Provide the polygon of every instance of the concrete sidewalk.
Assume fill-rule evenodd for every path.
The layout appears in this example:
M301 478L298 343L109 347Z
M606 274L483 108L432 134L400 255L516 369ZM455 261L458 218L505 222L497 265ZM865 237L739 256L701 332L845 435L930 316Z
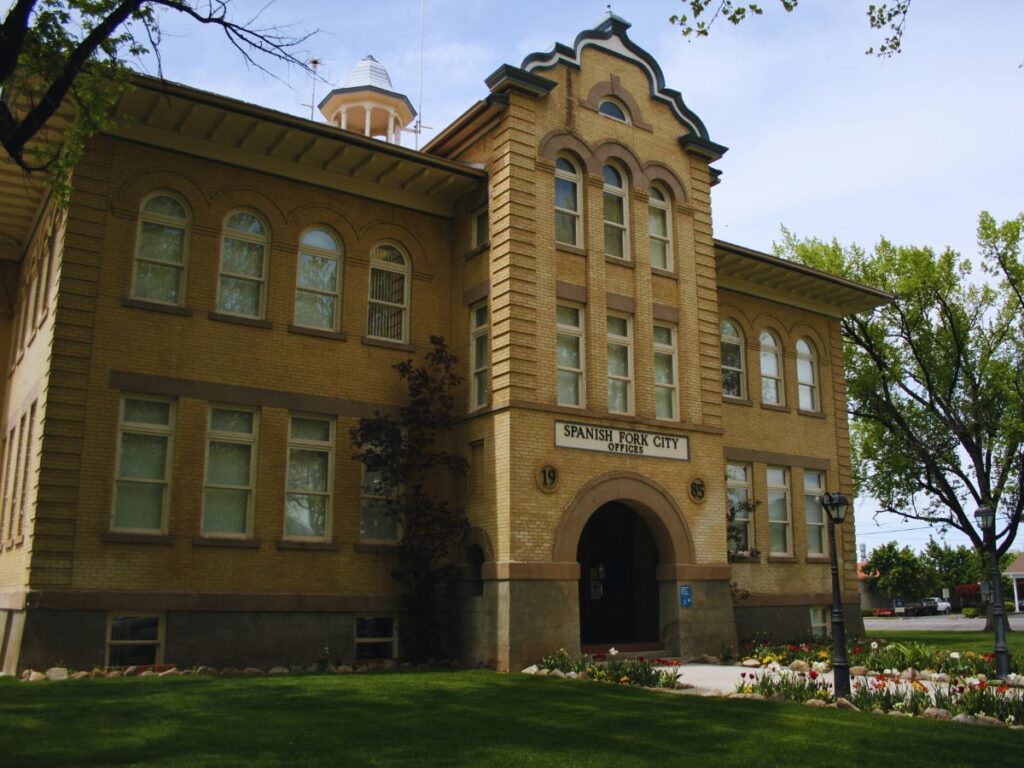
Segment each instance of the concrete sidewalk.
M755 673L764 674L767 670L763 668L747 668L736 665L683 664L671 669L677 669L680 673L680 678L683 682L694 686L697 692L701 693L717 690L723 694L727 694L734 691L741 678L741 673ZM828 683L832 683L832 672L820 673L821 678Z

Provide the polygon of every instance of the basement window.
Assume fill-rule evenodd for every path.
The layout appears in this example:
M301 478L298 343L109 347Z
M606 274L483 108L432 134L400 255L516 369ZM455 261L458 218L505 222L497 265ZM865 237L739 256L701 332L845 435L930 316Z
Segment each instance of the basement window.
M829 617L830 611L828 607L812 607L810 610L810 618L811 634L814 639L826 639L829 635Z
M381 616L361 616L356 619L355 654L357 661L367 661L392 659L396 657L397 633L396 621L393 617Z
M121 667L143 665L152 665L162 663L164 639L164 622L160 614L139 612L130 614L110 614L108 622L106 666L111 667Z

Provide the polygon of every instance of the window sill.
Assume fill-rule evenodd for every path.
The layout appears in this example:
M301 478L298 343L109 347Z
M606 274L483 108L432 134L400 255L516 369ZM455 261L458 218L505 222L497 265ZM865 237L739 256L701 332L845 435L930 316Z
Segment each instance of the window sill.
M125 533L116 532L105 532L100 534L100 540L109 543L128 543L169 545L174 544L176 536L165 534Z
M733 553L728 556L728 560L730 564L758 564L762 563L760 555L751 555L740 553Z
M752 406L752 402L749 399L733 397L734 396L723 395L722 398L724 403L736 405L746 406L748 407Z
M319 329L311 328L289 324L287 328L288 333L342 341L346 341L348 337L344 331L330 331Z
M401 545L397 542L356 542L353 547L355 552L366 553L373 553L396 554L400 549Z
M630 269L635 269L635 264L633 261L621 258L605 255L604 258L605 262L618 265Z
M790 563L794 564L798 562L796 557L792 555L769 555L768 560L769 563Z
M809 411L801 409L798 409L798 414L802 416L813 418L824 419L825 415L819 411Z
M674 280L679 280L678 276L675 272L653 267L651 267L651 271L652 275L656 275Z
M489 240L476 246L467 251L464 255L464 259L468 261L477 256L489 250L490 246L490 242Z
M187 317L193 316L193 310L180 306L164 304L129 298L122 298L121 305L124 307L152 311Z
M205 547L240 548L247 549L258 549L262 546L260 539L240 538L234 538L210 536L201 536L192 538L192 546Z
M584 257L587 255L586 250L580 247L556 242L555 247L556 251L560 251Z
M298 550L321 551L340 551L341 545L334 542L300 541L296 540L280 540L276 545L278 550Z
M360 338L363 345L372 346L409 352L415 352L415 347L411 344L400 342L391 341L364 336Z
M761 402L760 406L762 409L776 412L787 413L791 412L791 409L785 405L765 403Z
M808 555L805 561L809 564L831 564L831 558L827 555Z
M265 329L272 329L273 325L270 321L224 314L218 312L210 311L208 314L209 319L217 321L236 324Z

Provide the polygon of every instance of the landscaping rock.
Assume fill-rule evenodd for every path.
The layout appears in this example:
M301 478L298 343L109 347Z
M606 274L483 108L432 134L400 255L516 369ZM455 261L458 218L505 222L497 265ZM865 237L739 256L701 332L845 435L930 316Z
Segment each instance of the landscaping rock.
M827 708L828 704L822 700L812 698L804 702L805 706L816 708Z
M46 674L37 671L31 670L28 675L25 679L30 682L37 682L44 681L48 679Z
M723 697L723 692L719 689L708 689L703 691L699 694L706 697Z
M997 718L987 715L977 715L974 722L977 725L995 727L1005 727L1005 723Z
M347 674L352 673L353 669L347 665L340 665L335 669L335 674Z
M22 681L27 681L32 671L31 669L26 669L21 673L20 678Z
M288 675L289 671L286 667L280 666L275 666L269 670L268 674L274 676Z
M397 661L392 659L384 661L381 667L384 670L390 671L397 670L399 665Z
M291 674L300 674L304 671L302 667L298 665L292 665L288 668Z
M741 666L749 668L759 668L762 666L760 660L749 658L745 659L741 662Z
M550 672L550 676L558 678L565 678L565 673L560 670L556 668Z
M201 666L196 670L196 674L213 676L217 675L217 671L215 668L208 666Z
M872 714L879 715L885 715L886 713L883 709L879 708L874 708L876 709L872 710Z
M543 668L539 668L535 674L538 676L548 676L550 673L549 669Z
M678 690L688 689L692 689L694 686L688 683L684 682L681 678L677 678L673 687Z
M53 681L64 681L69 679L69 670L64 667L52 667L47 670L45 674L46 679Z
M119 670L111 670L106 673L106 677L110 678L114 678L123 677L123 672Z
M776 703L780 703L785 702L785 695L781 692L777 691L768 697L768 701Z
M146 670L139 673L138 677L151 677L158 676L156 672L152 670Z
M806 661L798 659L794 661L789 665L789 669L794 672L801 673L808 673L810 670L810 665Z
M974 724L976 719L974 716L967 714L958 714L952 718L952 721L960 723L970 724Z
M79 680L87 678L90 676L90 673L85 671L79 671L71 674L71 679L75 680Z
M932 675L932 681L938 683L950 683L950 678L948 674L942 673L936 673Z
M592 680L588 672L584 671L577 674L577 679L583 681L587 681Z
M836 708L842 710L858 712L862 710L847 699L842 697L838 697L835 703Z
M159 673L158 676L161 677L177 676L182 673L176 668L172 668Z
M946 709L934 707L928 707L922 714L922 718L947 721L952 719L952 714Z
M220 670L220 676L228 677L232 676L236 676L240 674L239 669L232 667L225 667Z
M851 676L855 676L859 677L868 675L868 669L864 666L855 666L850 668L849 673Z
M900 678L903 680L912 681L918 679L919 673L914 667L909 667L900 674Z
M122 671L122 676L126 677L131 676L137 676L140 670L137 666L129 666Z
M577 679L578 675L576 671L570 671L570 672L566 674L566 678L569 679Z
M304 668L303 672L310 673L316 673L320 671L316 664L312 664Z
M247 667L242 670L242 675L253 676L261 676L265 674L264 670L258 668L252 667Z
M890 716L899 717L905 717L905 714L902 712L894 710L893 710L886 713Z
M699 658L700 662L706 664L717 665L721 664L721 659L715 656L706 654L702 654Z
M89 675L93 678L104 678L108 676L108 674L104 669L94 668Z

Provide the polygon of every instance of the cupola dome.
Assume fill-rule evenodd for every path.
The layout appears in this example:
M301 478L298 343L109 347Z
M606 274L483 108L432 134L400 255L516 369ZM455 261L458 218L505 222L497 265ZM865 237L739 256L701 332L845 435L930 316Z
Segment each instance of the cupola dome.
M407 97L394 91L390 77L384 66L371 55L367 55L354 66L341 88L334 89L320 102L319 107L326 120L339 128L362 133L367 136L381 138L390 143L400 144L400 132L414 120L416 113Z

